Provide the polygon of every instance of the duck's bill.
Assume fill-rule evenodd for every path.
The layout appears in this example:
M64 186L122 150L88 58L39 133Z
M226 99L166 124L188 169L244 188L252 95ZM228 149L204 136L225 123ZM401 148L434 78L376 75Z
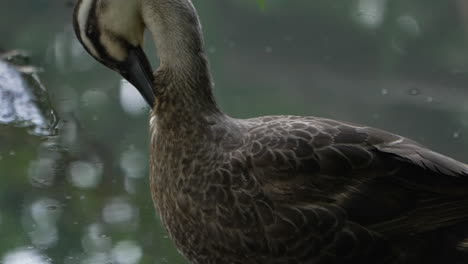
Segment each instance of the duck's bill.
M150 64L148 60L141 47L137 47L130 50L127 60L121 64L120 68L120 72L122 76L134 86L137 88L140 93L144 98L151 108L153 108L155 104L155 94L153 88L153 80L152 69Z

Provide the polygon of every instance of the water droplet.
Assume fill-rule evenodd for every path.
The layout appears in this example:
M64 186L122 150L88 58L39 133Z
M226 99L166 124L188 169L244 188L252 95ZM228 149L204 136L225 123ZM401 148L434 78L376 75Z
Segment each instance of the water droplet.
M385 89L385 88L381 90L381 94L383 95L387 95L389 93L388 90L389 89Z
M53 211L58 209L58 206L56 205L49 205L46 207L48 210L52 210Z
M94 121L98 121L99 119L98 115L93 115L92 120Z
M84 200L85 199L85 195L81 195L80 198L80 200Z
M455 131L453 134L453 138L456 139L458 139L460 136L460 132L459 131Z
M267 46L266 48L265 46L265 52L268 53L272 53L273 49L271 46Z
M9 155L12 156L16 155L16 152L15 151L11 151L10 150Z
M426 98L426 102L428 103L432 103L434 99L432 98L434 97L429 96Z
M70 200L72 199L72 196L66 196L65 199Z

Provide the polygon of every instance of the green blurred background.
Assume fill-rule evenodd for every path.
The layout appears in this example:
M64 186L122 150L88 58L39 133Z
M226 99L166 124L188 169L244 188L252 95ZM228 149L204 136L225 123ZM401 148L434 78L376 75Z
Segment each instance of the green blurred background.
M253 0L194 0L202 21L215 84L215 94L222 108L232 116L242 118L273 114L315 115L361 123L391 131L414 139L438 151L463 161L468 162L468 0L266 0L264 6ZM28 128L0 125L0 264L38 264L47 263L88 264L185 263L162 228L151 201L147 177L148 141L148 110L135 90L114 73L97 63L86 54L74 36L71 23L72 1L58 0L0 0L0 49L21 49L31 53L31 63L43 69L39 76L58 118L57 135L48 137L33 135ZM148 40L146 48L156 67L155 49Z

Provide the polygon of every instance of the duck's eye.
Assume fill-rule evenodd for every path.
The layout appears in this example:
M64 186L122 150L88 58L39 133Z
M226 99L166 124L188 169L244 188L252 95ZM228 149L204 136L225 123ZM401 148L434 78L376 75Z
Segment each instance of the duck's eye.
M91 24L87 27L86 32L86 34L89 36L94 35L95 31L95 27Z

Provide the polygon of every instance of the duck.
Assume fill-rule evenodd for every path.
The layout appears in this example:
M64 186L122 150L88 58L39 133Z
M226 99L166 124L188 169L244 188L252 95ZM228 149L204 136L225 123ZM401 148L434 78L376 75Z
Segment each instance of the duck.
M238 119L229 116L220 109L212 92L213 86L199 17L191 0L77 0L72 17L76 36L86 51L100 63L118 73L136 87L151 108L149 136L150 140L149 181L152 199L163 224L180 253L191 263L202 264L299 263L318 264L359 263L468 263L468 165L433 151L410 139L372 127L320 117L283 115ZM154 72L142 46L146 29L150 32L157 49L160 65Z

